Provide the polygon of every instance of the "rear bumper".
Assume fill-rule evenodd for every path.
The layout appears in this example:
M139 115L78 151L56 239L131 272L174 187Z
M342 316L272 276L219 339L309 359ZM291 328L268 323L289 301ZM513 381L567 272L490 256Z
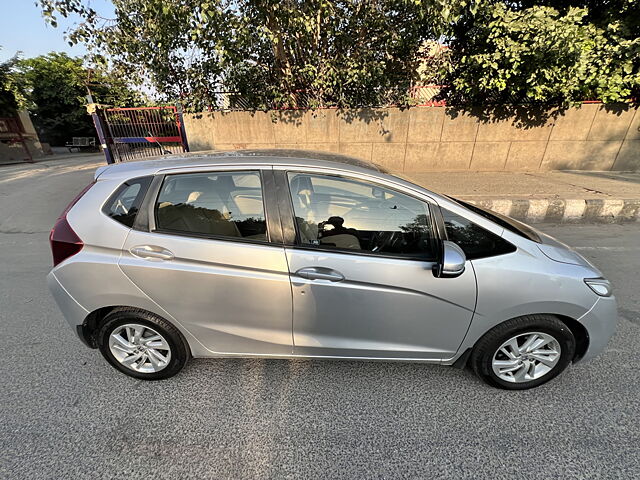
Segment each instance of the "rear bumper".
M53 271L48 274L47 279L48 288L66 320L77 333L79 332L77 327L82 325L84 321L90 312L80 305L67 291L59 282Z
M588 331L589 339L589 344L586 352L581 361L592 359L603 351L606 347L609 341L615 332L617 320L617 304L614 297L599 297L596 302L589 311L580 318L579 322L583 324Z

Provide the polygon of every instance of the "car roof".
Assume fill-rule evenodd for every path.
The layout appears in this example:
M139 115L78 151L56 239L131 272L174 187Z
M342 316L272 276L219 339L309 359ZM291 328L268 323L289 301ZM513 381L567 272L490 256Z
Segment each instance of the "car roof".
M344 170L362 173L364 171L384 174L388 172L385 168L379 165L356 158L345 155L327 152L285 149L273 149L269 150L249 150L215 151L166 155L144 160L139 160L114 164L99 168L95 177L110 178L128 178L157 173L161 171L170 169L206 167L232 164L237 161L244 164L265 165L288 165L326 167L338 167Z

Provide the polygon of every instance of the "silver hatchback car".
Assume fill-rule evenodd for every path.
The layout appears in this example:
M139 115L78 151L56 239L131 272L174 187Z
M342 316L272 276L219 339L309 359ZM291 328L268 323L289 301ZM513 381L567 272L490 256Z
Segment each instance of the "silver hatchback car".
M416 361L471 368L488 384L507 389L527 389L544 383L562 372L569 363L590 358L601 352L614 332L617 314L610 284L594 266L565 245L517 221L432 192L384 172L380 167L348 157L310 152L274 150L233 152L174 157L104 167L60 216L50 235L54 266L48 277L49 288L62 311L85 345L99 349L109 364L132 377L151 380L170 377L180 371L190 357L221 357L326 358Z

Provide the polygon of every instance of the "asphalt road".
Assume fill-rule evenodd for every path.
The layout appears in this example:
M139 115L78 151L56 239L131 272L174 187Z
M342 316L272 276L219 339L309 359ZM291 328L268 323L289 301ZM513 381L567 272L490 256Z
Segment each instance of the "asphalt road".
M89 181L97 162L88 165L72 160L33 166L0 167L0 479L163 478L257 479L270 478L315 479L515 479L640 479L640 355L638 351L640 328L640 225L541 226L545 231L577 247L612 279L620 304L618 332L603 355L588 363L575 365L551 383L528 392L507 392L486 387L467 371L428 365L334 361L228 360L194 360L174 379L153 383L134 380L109 367L97 351L87 349L75 338L46 290L45 277L51 263L46 234L65 204Z

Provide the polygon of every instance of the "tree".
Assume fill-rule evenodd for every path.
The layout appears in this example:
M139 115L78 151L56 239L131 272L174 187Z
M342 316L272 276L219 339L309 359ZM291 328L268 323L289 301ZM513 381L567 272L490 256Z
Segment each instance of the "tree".
M589 22L589 9L568 7L560 11L547 6L534 5L528 8L516 8L505 2L485 2L474 15L466 15L455 25L449 81L451 85L451 99L459 103L525 103L534 102L558 105L566 105L586 99L598 99L608 102L627 100L637 93L640 83L639 69L640 38L625 38L628 33L619 21L600 25Z
M72 58L64 53L52 52L46 55L28 59L18 60L15 64L12 74L15 86L19 86L23 99L23 106L28 109L42 140L55 145L63 145L74 136L96 136L92 121L85 108L86 103L87 85L91 90L95 101L100 103L121 106L131 106L139 103L142 97L139 93L129 87L122 81L107 76L98 70L86 69L82 58Z
M514 8L521 10L527 9L537 6L545 6L554 8L564 16L571 8L578 8L585 9L587 13L584 20L604 30L608 25L616 23L620 25L619 34L622 38L631 40L640 36L640 3L634 0L609 0L605 1L599 0L521 0L516 4L509 4Z
M57 15L79 15L83 20L76 29L68 32L69 42L85 42L122 75L151 83L166 100L180 99L195 110L220 103L219 91L236 91L253 108L268 108L275 105L293 107L301 105L346 107L406 102L407 89L417 77L420 49L425 39L439 38L455 1L433 0L410 2L403 0L237 0L114 0L115 19L103 19L82 0L40 0L46 18L55 23Z
M113 0L116 15L111 19L101 18L87 0L38 0L47 19L55 25L57 16L79 15L82 21L66 35L71 43L84 42L97 59L125 78L135 79L140 85L149 82L166 101L182 100L193 111L221 103L220 91L235 91L246 107L260 109L278 107L321 106L351 107L409 103L407 88L422 80L439 79L443 76L429 71L441 67L450 85L446 93L449 102L467 105L488 102L534 102L566 105L589 97L611 102L637 97L640 83L640 3L636 0L523 0L519 2L487 0ZM421 55L432 42L442 42L453 47L438 58L438 63L422 69Z
M15 116L18 108L18 102L15 97L15 93L11 76L11 72L18 60L17 56L15 56L4 62L0 63L0 117L11 117Z

